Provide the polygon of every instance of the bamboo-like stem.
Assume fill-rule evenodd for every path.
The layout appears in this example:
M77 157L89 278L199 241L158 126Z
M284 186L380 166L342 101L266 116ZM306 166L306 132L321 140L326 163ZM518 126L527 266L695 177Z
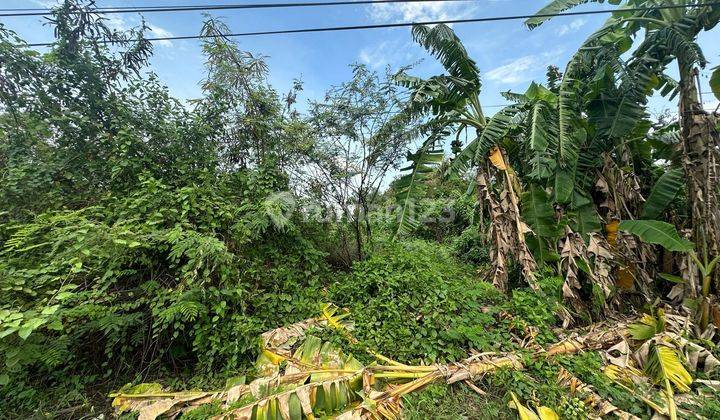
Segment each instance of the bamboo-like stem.
M406 365L384 356L377 353L371 350L367 349L366 350L367 352L375 357L380 360L395 366L402 367L411 367L408 365Z
M374 371L399 371L422 372L431 372L437 370L437 366L398 366L394 365L392 366L379 365L368 368Z
M417 372L390 372L388 373L378 373L374 374L375 379L376 378L403 379L404 378L414 379L423 377L427 375L427 373Z
M428 374L424 376L413 381L395 388L391 390L388 394L393 397L401 396L414 391L427 385L442 377L444 377L437 371Z

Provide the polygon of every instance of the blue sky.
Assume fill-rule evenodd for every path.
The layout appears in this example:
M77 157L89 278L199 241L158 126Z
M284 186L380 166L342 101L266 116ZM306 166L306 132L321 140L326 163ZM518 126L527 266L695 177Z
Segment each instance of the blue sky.
M324 33L264 36L238 39L241 48L268 57L271 84L281 92L288 91L295 77L304 81L305 90L298 100L319 99L327 88L351 77L348 63L361 62L379 70L389 65L394 68L421 60L414 72L419 75L426 76L442 72L440 66L419 47L412 42L409 28L397 28ZM562 69L571 55L591 32L600 26L607 16L589 16L559 17L533 31L526 29L519 20L474 24L461 24L453 26L480 67L483 80L482 102L490 115L506 102L499 92L510 90L523 91L531 80L543 81L546 67L551 64L559 65ZM236 32L347 25L528 14L537 11L546 1L498 0L477 0L464 2L436 2L255 10L225 10L210 13L225 17L229 27ZM199 83L205 75L199 40L157 42L151 67L177 98L188 99L200 96ZM149 13L144 16L154 32L151 36L193 35L200 31L203 18L202 13L194 11L177 13ZM42 25L42 17L2 18L1 22L31 43L52 41L52 29ZM129 0L97 0L99 6L140 6L220 4L283 2L288 0ZM701 37L700 41L712 68L720 63L720 36L717 29ZM2 8L16 8L54 5L54 0L2 0ZM109 15L111 25L121 28L135 26L141 21L138 14ZM658 112L665 107L675 107L663 100L655 99L651 102L651 111ZM718 105L709 95L704 95L709 108ZM610 7L605 5L584 5L587 10ZM706 70L703 79L704 91L708 91Z

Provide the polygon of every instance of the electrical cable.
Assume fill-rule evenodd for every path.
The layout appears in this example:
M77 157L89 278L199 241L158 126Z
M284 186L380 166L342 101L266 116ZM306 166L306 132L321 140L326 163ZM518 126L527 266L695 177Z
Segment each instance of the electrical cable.
M418 25L480 23L526 19L534 17L541 17L546 18L568 16L593 15L613 13L619 10L602 10L578 12L571 12L519 15L460 19L453 19L417 22L411 22L328 27L277 30L237 33L159 37L145 39L152 42L163 41L216 38L245 37L252 36L326 32L407 27ZM661 10L695 7L699 5L673 5L648 7L626 8L620 10L624 13L631 12ZM98 39L97 43L108 44L129 42L132 40L118 40ZM38 43L24 44L28 47L37 47L52 46L54 42ZM703 4L702 6L720 6L720 1Z
M216 5L212 4L204 5L181 5L159 6L142 6L132 7L128 6L112 7L100 7L88 12L72 12L77 13L110 14L125 13L172 12L203 11L213 10L260 9L307 7L319 7L353 5L378 4L403 3L412 3L435 2L441 1L446 2L469 2L478 0L362 0L352 1L346 0L342 1L300 2L276 3L261 3ZM10 13L1 13L0 17L50 16L54 13L50 9L1 9L0 12L12 12Z

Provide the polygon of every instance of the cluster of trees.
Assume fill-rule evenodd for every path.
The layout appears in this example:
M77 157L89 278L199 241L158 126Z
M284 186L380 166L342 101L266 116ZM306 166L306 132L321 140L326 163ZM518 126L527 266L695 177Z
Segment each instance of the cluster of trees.
M81 370L89 381L111 388L124 379L139 380L166 372L234 370L257 351L255 337L265 330L310 317L336 271L364 258L377 235L414 236L443 241L452 234L468 260L486 269L487 279L504 292L519 281L544 294L535 277L547 269L564 277L563 294L569 308L558 311L566 325L665 295L678 307L692 307L700 333L720 324L720 270L714 269L720 257L720 134L717 115L705 112L699 102L695 73L707 63L695 39L720 21L720 7L676 0L673 8L659 8L650 0L627 0L582 46L563 71L550 67L546 84L532 83L524 93L506 93L512 104L489 117L480 103L481 74L453 30L444 25L413 27L413 38L442 63L447 73L424 79L409 75L410 67L382 75L356 64L350 81L329 89L323 101L312 102L304 116L295 109L300 81L284 96L267 84L267 63L222 36L228 30L221 20L208 19L202 29L207 75L202 84L203 97L184 104L174 99L154 74L145 71L153 46L144 37L145 26L125 32L112 31L92 10L92 2L66 0L50 21L58 40L46 54L31 50L15 34L0 25L0 356L0 386L11 383L13 396L20 401L45 384L59 382ZM654 121L646 113L647 98L656 92L679 100L679 119ZM385 202L396 198L396 219L377 222L368 217L376 204ZM539 12L545 16L585 2L556 0ZM448 198L455 218L420 219L416 207L441 216ZM388 176L407 155L409 164L385 192ZM310 217L296 203L310 203L318 215L338 214L340 218ZM720 72L714 71L713 90L720 96ZM544 24L546 16L526 21L531 29ZM445 141L452 141L453 158L445 160ZM476 136L465 145L460 140L467 131ZM675 64L681 80L668 75ZM420 140L420 150L407 153Z
M659 9L654 1L625 1L573 56L563 72L550 68L547 87L532 82L524 94L509 93L505 96L514 103L487 118L478 99L481 85L477 67L451 29L443 26L413 28L413 37L441 62L448 73L424 79L400 73L396 79L411 91L409 113L430 114L433 133L411 157L409 170L400 181L399 198L402 203L417 195L415 187L442 165L442 143L451 134L473 129L477 134L442 170L453 176L474 168L473 186L477 189L478 202L490 223L486 231L492 247L490 278L499 289L507 289L510 258L520 266L529 285L536 289L534 275L542 265L550 267L565 277L564 294L577 315L584 316L590 308L597 314L633 301L628 295L638 294L650 301L658 292L667 293L667 284L656 281L660 275L677 280L668 297L696 308L701 331L713 322L720 326L720 308L716 304L720 270L712 270L720 257L720 207L718 178L720 145L717 115L704 111L699 101L695 73L708 64L696 39L701 32L713 29L720 18L720 8L700 2L671 2ZM679 119L668 121L651 121L646 110L647 98L656 93L679 100ZM531 30L543 24L549 16L584 2L555 0L525 23ZM720 73L716 68L711 81L717 95ZM671 65L676 64L681 80L671 78ZM637 241L634 234L647 243L662 245L666 251ZM688 241L680 237L675 227L687 232ZM410 219L399 228L413 227Z
M312 103L306 116L294 109L301 82L285 95L280 94L267 83L268 69L263 57L249 54L221 35L228 31L223 22L212 18L205 21L203 46L207 75L201 86L203 96L184 104L174 99L147 66L152 50L143 26L126 32L111 30L100 16L93 13L93 2L65 1L49 22L56 34L56 42L45 54L25 47L25 42L0 24L0 350L0 387L32 406L34 392L81 371L90 383L106 380L105 388L169 371L230 371L244 365L257 350L255 339L262 331L315 314L321 288L331 280L330 270L361 258L372 231L364 215L379 195L385 174L400 163L413 135L413 123L387 125L400 110L399 89L385 76L355 65L351 82L330 89L324 102ZM312 201L320 213L339 213L338 221L326 224L293 209L285 196Z

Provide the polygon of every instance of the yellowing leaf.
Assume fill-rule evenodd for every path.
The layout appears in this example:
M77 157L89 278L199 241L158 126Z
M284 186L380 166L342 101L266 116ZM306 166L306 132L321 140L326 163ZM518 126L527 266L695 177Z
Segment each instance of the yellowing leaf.
M603 369L603 373L609 378L613 380L621 382L627 384L633 384L633 377L642 377L643 373L635 367L629 365L624 367L622 367L610 364Z
M633 269L629 267L618 267L618 274L616 282L617 286L624 290L631 290L634 284L634 280ZM631 262L631 266L633 265Z
M552 409L548 407L544 406L541 406L537 408L538 413L541 420L559 420L559 417L557 413Z
M613 220L605 225L606 237L608 244L613 248L615 248L617 244L617 236L619 221Z
M541 420L534 412L520 403L515 394L512 392L510 393L515 405L515 407L518 411L519 416L521 420Z
M684 367L677 351L672 348L662 344L656 344L652 349L646 370L659 382L666 380L670 381L680 393L688 392L693 379Z
M497 168L501 170L507 170L507 167L504 160L500 149L496 147L494 148L493 148L489 157L489 159L493 165Z

